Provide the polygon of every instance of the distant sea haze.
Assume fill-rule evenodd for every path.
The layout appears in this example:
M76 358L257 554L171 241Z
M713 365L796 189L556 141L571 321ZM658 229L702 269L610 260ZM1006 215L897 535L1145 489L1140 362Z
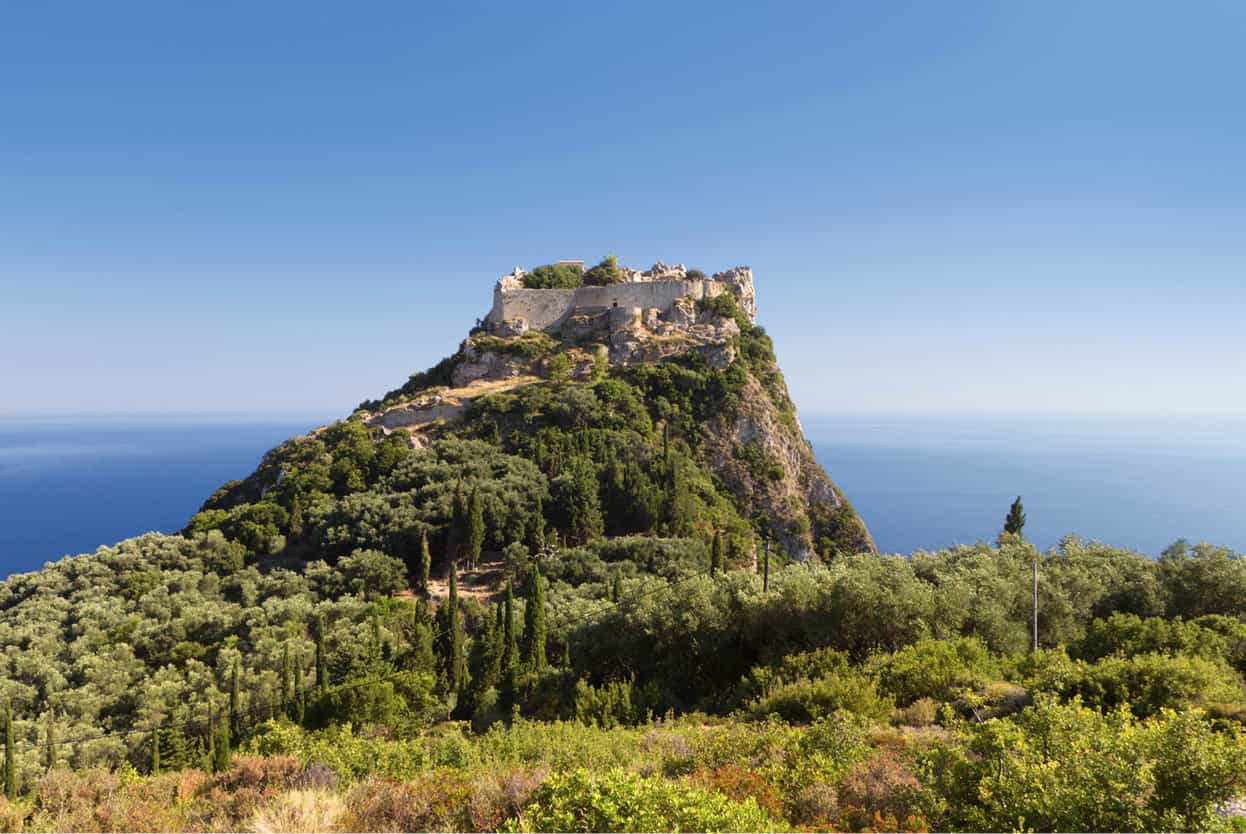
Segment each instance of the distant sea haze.
M1246 551L1246 522L1238 500L1246 475L1246 426L1225 421L1135 421L878 415L826 417L804 416L804 426L819 459L862 515L882 552L902 553L995 539L1012 499L1022 494L1027 514L1026 537L1045 549L1071 533L1155 555L1177 538L1211 542ZM42 563L149 531L176 532L220 483L248 475L268 449L321 423L323 419L232 420L176 418L0 420L0 573L36 570Z

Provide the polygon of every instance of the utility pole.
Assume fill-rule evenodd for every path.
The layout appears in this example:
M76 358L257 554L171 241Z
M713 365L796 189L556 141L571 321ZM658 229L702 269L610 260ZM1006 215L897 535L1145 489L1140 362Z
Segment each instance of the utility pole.
M1038 562L1037 558L1033 562L1032 567L1033 571L1032 594L1033 613L1032 634L1032 651L1038 652Z

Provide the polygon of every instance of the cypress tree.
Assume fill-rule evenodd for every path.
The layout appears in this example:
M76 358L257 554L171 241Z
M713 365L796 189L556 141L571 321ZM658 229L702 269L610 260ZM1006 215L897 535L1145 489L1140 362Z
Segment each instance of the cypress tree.
M466 544L467 513L468 511L466 499L464 495L462 481L456 483L455 492L452 503L451 520L448 533L448 547L450 560L454 561L462 552Z
M284 711L289 715L292 693L292 673L289 647L288 643L283 646L281 688L281 699Z
M5 711L5 747L4 770L4 794L11 801L15 800L17 795L15 749L11 703L7 703Z
M544 670L547 664L546 649L545 594L538 561L534 566L531 582L531 588L525 611L524 648L526 665L534 672L538 674Z
M473 487L469 498L469 516L468 523L467 552L469 564L474 570L480 557L484 539L484 531L483 506L478 487Z
M301 651L296 651L294 661L294 721L300 725L304 722L306 698L303 682L303 667Z
M235 661L232 667L229 700L229 726L231 734L235 739L241 736L240 694L239 687L239 663Z
M327 663L325 653L325 624L323 616L318 614L315 633L315 663L316 685L318 691L323 692L328 686L327 674Z
M502 705L508 707L515 705L518 699L520 672L520 660L517 636L514 626L514 600L512 583L508 580L505 600L502 609L503 622L502 627L501 687Z
M229 769L231 758L231 750L229 728L223 719L218 722L213 732L212 765L213 772L223 772Z
M57 744L54 711L49 708L45 735L44 763L46 771L50 771L56 766L57 760L56 748Z
M158 728L151 731L151 745L152 751L151 756L150 775L155 776L160 774L161 767L160 754L160 736Z
M452 562L450 566L448 598L445 607L445 656L443 660L446 672L447 687L449 692L457 693L461 690L463 682L463 653L461 628L459 619L456 564Z
M569 639L563 643L562 666L565 669L571 669L571 659L570 654Z
M514 625L513 613L514 609L513 584L508 580L503 610L503 631L502 668L505 673L511 672L519 663L519 656L518 643Z
M1020 536L1026 522L1026 518L1021 499L1021 496L1017 496L1011 507L1005 521L1003 532L1009 534Z
M620 602L622 595L622 572L620 567L616 566L613 572L612 580L610 588L610 601L616 604Z
M166 753L163 758L169 769L180 770L192 766L191 753L185 731L185 706L178 706L174 711L164 731L165 739L164 746Z
M374 612L370 618L370 634L369 657L370 663L374 671L378 669L380 665L382 657L382 640L379 621L377 616Z
M428 541L427 532L421 532L420 559L418 569L418 575L421 590L425 593L428 592L431 567L431 556Z
M214 710L209 701L207 730L206 732L207 740L203 760L203 770L212 770L216 759L216 728L217 724Z
M419 600L416 605L413 621L413 625L409 668L418 671L434 671L436 666L436 655L434 649L433 629L431 628L427 601Z
M538 496L531 520L528 526L529 534L529 549L531 553L539 556L544 550L546 543L546 526L542 499Z
M711 577L724 569L724 558L723 539L720 531L716 530L713 538L711 550L710 572Z

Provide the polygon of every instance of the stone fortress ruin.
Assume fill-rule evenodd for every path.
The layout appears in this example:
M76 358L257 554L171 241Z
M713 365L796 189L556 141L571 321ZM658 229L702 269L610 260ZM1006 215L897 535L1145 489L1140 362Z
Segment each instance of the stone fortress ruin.
M706 278L695 272L692 277L682 264L673 266L658 263L645 272L621 267L621 282L601 286L583 286L572 289L531 289L524 286L525 269L519 268L497 280L494 290L492 308L485 321L489 333L501 336L516 336L532 330L541 331L627 330L642 327L654 328L661 322L687 326L696 320L695 302L729 292L734 293L738 305L751 321L755 320L756 305L751 268L738 267Z
M658 263L645 272L618 267L616 283L560 289L538 289L525 287L526 270L518 268L496 281L491 311L461 344L449 374L449 386L436 386L401 402L388 403L364 419L387 430L403 428L413 431L412 443L424 442L417 432L438 422L463 418L473 398L548 378L556 355L568 364L570 379L588 380L602 358L614 367L656 362L695 351L712 367L727 368L735 358L740 327L735 319L697 305L701 301L731 292L738 308L750 321L755 321L756 303L751 268L739 267L707 277L683 266ZM561 262L581 267L581 262Z

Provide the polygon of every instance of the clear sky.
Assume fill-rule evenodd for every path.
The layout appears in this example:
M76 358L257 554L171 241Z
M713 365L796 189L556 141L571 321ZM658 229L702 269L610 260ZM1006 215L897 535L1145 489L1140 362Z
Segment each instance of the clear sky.
M679 261L708 271L749 263L757 276L760 311L802 412L965 411L1246 415L1246 2L1085 2L543 3L43 2L0 5L0 413L183 411L343 414L449 353L488 306L494 279L515 266L616 253L626 265Z

